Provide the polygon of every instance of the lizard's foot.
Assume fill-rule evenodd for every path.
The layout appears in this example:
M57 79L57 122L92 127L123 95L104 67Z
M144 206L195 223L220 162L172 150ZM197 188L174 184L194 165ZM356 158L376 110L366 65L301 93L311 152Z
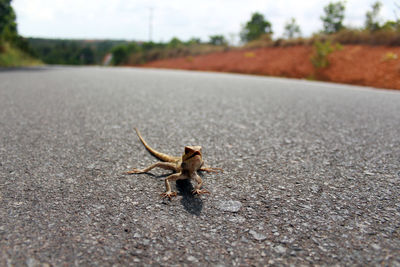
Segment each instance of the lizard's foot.
M210 192L204 189L195 189L191 192L194 194L199 194L197 195L204 194L211 194Z
M130 171L125 172L125 174L136 174L145 173L141 170L137 169L133 169Z
M164 198L167 197L168 197L171 201L172 197L176 197L177 195L177 193L176 192L168 191L169 192L165 192L160 195Z

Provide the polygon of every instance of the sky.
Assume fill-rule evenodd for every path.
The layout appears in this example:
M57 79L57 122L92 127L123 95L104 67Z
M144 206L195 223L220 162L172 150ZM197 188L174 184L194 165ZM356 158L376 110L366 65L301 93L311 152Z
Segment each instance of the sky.
M209 36L222 34L232 43L237 43L239 39L239 33L243 25L250 20L252 12L261 12L272 24L275 38L282 37L285 24L291 17L295 18L301 29L302 35L306 37L322 29L322 23L319 17L323 14L323 9L331 0L217 0L205 0L199 1L183 0L52 0L13 0L12 4L17 16L18 31L22 36L27 37L88 39L120 39L142 41L152 40L166 42L175 37L185 41L193 37L201 38L202 41L209 41ZM376 0L347 0L344 24L348 26L357 27L363 26L365 19L365 14ZM383 4L380 15L382 20L395 19L394 10L397 10L397 15L400 19L400 7L396 7L395 3L400 4L400 0L380 0Z

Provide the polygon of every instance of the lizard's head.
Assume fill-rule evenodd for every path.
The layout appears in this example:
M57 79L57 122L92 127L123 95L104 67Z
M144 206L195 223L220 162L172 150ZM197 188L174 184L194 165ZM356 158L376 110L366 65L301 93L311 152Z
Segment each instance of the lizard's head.
M202 163L202 157L201 146L185 146L185 150L183 155L182 157L182 161L186 163L184 164L189 167L189 166L195 168L200 167Z

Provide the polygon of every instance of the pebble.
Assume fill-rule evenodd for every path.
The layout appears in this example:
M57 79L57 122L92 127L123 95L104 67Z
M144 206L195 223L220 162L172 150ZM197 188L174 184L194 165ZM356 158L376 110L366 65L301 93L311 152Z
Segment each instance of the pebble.
M376 250L381 250L381 247L377 244L372 244L371 247Z
M237 216L235 217L230 217L228 220L231 222L237 223L241 223L245 222L245 218L241 216Z
M318 192L320 189L318 185L312 185L311 187L311 191L314 193L318 193Z
M196 258L192 256L188 256L187 259L188 261L193 262L197 262L198 261L197 258Z
M220 201L217 206L220 210L230 212L238 212L240 209L242 205L242 203L238 201L230 200L226 201Z
M277 253L284 254L285 253L287 249L284 247L280 245L279 244L276 248L275 246L275 250Z
M253 237L255 239L259 241L262 241L266 239L268 237L263 234L256 232L252 230L249 231L249 232Z

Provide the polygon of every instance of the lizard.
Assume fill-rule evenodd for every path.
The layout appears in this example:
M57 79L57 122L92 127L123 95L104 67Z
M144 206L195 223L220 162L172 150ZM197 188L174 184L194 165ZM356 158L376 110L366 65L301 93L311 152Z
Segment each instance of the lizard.
M196 184L192 193L198 195L207 193L210 194L210 192L204 189L201 189L203 182L197 171L215 172L224 171L220 168L213 168L206 165L202 157L202 146L185 146L183 156L171 156L157 151L149 146L142 136L137 128L134 128L141 142L150 153L161 161L153 164L143 169L139 169L135 168L125 173L128 174L139 174L148 172L154 168L158 167L160 168L174 171L175 172L164 179L165 183L166 191L160 195L164 198L168 197L170 200L178 194L172 191L171 188L170 182L183 179L190 179L195 180Z

